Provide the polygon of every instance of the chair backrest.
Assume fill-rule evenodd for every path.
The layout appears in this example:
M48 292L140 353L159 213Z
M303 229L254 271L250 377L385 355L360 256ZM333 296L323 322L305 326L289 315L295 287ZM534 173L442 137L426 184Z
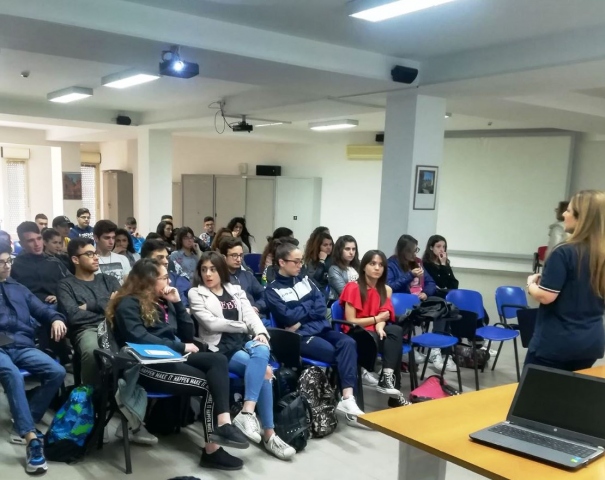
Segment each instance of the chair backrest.
M538 248L537 252L539 261L543 263L544 262L546 257L546 253L548 249L548 246L542 246Z
M496 289L495 298L498 313L501 318L510 319L516 317L517 311L520 308L527 308L528 306L526 293L521 287L515 286L501 286Z
M244 261L247 266L256 274L261 274L260 267L261 254L255 253L249 253L244 255Z
M538 308L534 309L523 309L517 310L517 316L521 340L522 345L524 348L528 348L531 339L533 335L537 318Z
M300 367L300 335L294 332L292 332L278 328L267 328L270 338L270 343L272 354L278 362L288 368L296 368Z
M393 293L391 299L396 315L399 316L405 314L407 310L411 310L414 306L420 304L420 300L417 295L402 293Z
M344 315L344 311L342 307L338 301L337 301L332 304L331 309L331 313L332 319L337 320L345 320Z
M13 244L13 251L15 255L20 253L22 251L22 247L19 241L14 241Z
M468 339L469 342L472 342L476 335L477 323L477 314L466 310L461 310L460 313L461 317L459 320L448 322L451 334L455 337Z
M484 318L484 308L481 294L477 291L461 289L456 289L448 292L446 299L449 302L455 305L458 309L475 313L477 315L477 319L480 320Z

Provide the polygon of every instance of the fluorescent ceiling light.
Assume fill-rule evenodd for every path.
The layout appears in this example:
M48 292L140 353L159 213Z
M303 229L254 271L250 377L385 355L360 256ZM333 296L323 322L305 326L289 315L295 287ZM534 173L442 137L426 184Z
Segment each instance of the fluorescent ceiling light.
M283 125L285 123L283 122L275 122L271 123L267 123L256 125L253 126L260 128L261 127L275 126L279 125Z
M317 122L309 123L309 128L316 131L325 131L345 129L357 127L359 123L357 120L333 120L335 121Z
M68 88L49 93L46 98L50 101L58 103L68 103L79 100L89 97L93 95L93 91L91 88L79 87L70 87Z
M448 112L447 113L446 111L445 116L446 119L452 117L452 113Z
M160 75L143 72L138 70L128 70L126 71L114 74L103 77L101 82L103 86L121 89L149 82L160 78Z
M440 5L450 2L454 0L403 0L393 1L386 3L382 0L368 0L366 1L357 1L352 4L353 12L350 16L361 19L373 22L377 22Z

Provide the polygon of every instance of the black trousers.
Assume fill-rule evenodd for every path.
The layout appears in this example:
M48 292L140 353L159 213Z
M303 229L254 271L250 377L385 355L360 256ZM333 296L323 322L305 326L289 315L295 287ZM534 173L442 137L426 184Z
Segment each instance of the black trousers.
M528 351L525 361L524 366L530 364L554 368L567 371L575 371L590 368L596 361L596 359L577 360L569 361L559 361L543 358L538 356L532 351Z
M382 361L383 368L388 368L394 370L396 381L395 387L399 390L401 381L401 362L403 339L403 328L394 324L387 324L384 329L386 334L386 338L380 339L378 334L375 332L369 331L377 344L379 353L383 356Z

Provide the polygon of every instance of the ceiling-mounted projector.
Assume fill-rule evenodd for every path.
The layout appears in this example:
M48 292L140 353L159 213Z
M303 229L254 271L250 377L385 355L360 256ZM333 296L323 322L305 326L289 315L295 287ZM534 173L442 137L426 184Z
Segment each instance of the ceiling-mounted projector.
M160 75L182 78L190 78L199 75L199 67L198 63L183 61L180 55L180 46L173 46L168 50L162 52L162 61L159 65L159 71Z
M244 116L242 121L237 123L231 124L232 131L235 132L247 132L249 133L253 131L253 125L247 123Z

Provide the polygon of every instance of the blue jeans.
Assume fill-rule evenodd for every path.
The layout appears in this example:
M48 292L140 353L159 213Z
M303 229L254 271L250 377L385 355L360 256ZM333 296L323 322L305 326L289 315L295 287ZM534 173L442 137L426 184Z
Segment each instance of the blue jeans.
M232 356L229 362L229 370L234 373L244 378L245 393L244 394L244 401L252 401L257 402L258 413L260 418L263 429L274 429L273 406L273 398L272 385L270 380L265 380L266 371L269 360L270 351L268 346L257 341L250 341L245 344L244 349L237 352Z
M41 420L55 394L62 384L66 374L65 369L45 353L35 348L13 348L5 347L0 349L0 381L7 396L11 413L14 420L15 431L22 437L27 433L35 431L35 424ZM18 370L23 368L40 380L41 386L35 392L28 403L25 392L24 378Z

